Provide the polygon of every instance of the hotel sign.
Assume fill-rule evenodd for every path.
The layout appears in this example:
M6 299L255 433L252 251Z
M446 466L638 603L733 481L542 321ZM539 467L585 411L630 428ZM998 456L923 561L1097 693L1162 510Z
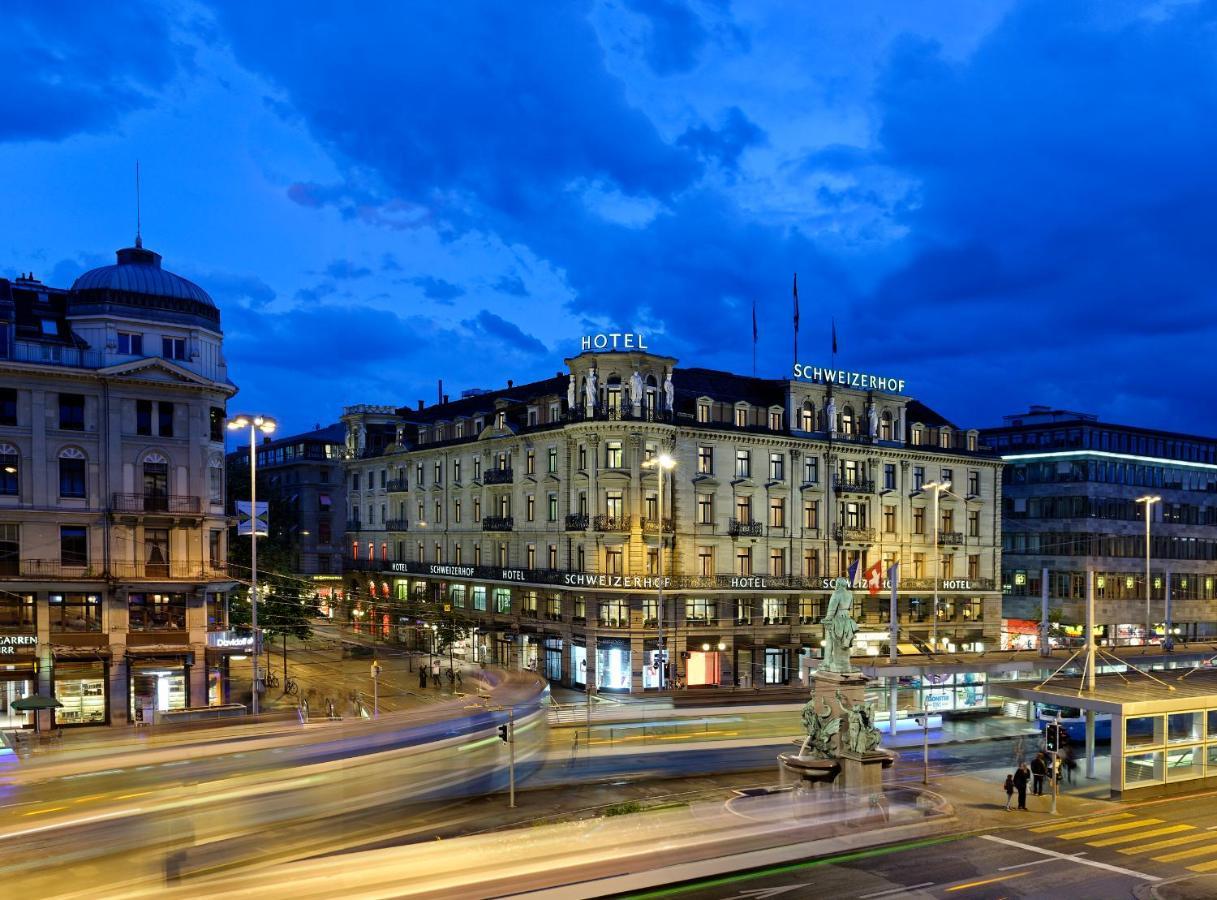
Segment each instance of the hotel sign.
M648 351L645 341L644 335L637 333L600 333L581 337L581 351L612 351L625 350Z
M36 650L37 640L36 635L0 635L0 656L11 656L19 653L31 653Z
M905 379L888 378L867 373L853 372L832 368L825 368L796 363L793 370L794 380L805 380L813 383L835 385L842 387L864 390L875 390L899 394L905 393Z

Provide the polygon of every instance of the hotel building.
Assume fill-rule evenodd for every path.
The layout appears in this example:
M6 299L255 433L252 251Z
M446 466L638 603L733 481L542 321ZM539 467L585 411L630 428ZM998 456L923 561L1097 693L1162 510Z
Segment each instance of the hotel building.
M45 725L122 724L163 710L219 702L225 659L222 651L208 649L208 632L223 626L224 595L232 587L225 566L224 425L226 402L237 390L227 378L218 308L200 287L161 268L161 256L142 247L119 249L116 264L86 272L67 290L45 285L30 275L0 283L0 727L31 725L30 715L10 710L12 701L35 692L56 698L63 706L44 715Z
M458 651L473 659L533 669L566 686L637 692L659 687L661 615L671 684L688 687L801 685L817 652L832 579L858 565L857 584L872 563L901 564L898 616L901 652L922 653L935 638L942 649L978 650L996 643L1000 629L1000 460L982 447L977 432L961 430L913 398L872 388L903 389L903 382L812 369L800 380L758 378L699 368L676 368L676 360L641 349L642 337L631 335L635 349L584 350L553 378L411 408L355 406L347 409L348 588L386 624L396 604L417 600L429 618L452 615L472 630ZM888 652L890 594L886 582L876 596L858 590L858 653L876 655ZM664 453L675 462L662 479L655 462ZM933 483L944 483L935 523ZM935 586L940 601L936 625L932 615Z
M1046 568L1049 607L1066 637L1081 638L1085 618L1086 572L1094 570L1096 619L1101 639L1116 644L1143 643L1146 637L1146 502L1137 498L1159 497L1150 504L1149 641L1163 640L1169 595L1175 640L1217 635L1217 455L1217 439L1100 422L1095 415L1034 406L1025 414L1006 416L1001 427L984 430L981 435L1003 458L1003 585L1007 644L1036 647Z

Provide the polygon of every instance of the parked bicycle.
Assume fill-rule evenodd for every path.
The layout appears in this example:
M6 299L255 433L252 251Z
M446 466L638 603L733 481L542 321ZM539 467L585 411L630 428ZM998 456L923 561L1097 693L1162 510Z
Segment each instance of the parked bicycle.
M299 687L297 682L289 676L286 680L284 687L284 693L288 695L297 695L299 692Z
M265 674L264 679L266 686L270 688L278 687L280 684L278 677L271 671L267 670Z

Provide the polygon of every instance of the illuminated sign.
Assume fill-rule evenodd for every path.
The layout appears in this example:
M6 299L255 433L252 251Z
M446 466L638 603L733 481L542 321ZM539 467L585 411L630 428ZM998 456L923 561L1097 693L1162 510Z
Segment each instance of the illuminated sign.
M37 639L35 635L0 635L0 655L16 655L19 647L24 651L32 652L36 647L37 643Z
M252 633L244 634L233 631L208 632L207 639L208 646L214 649L222 649L237 650L245 652L252 652L254 645L254 637Z
M636 333L603 333L599 334L586 335L581 338L581 351L607 351L628 350L647 351L644 335Z
M825 368L796 363L793 370L794 380L805 380L813 383L828 384L865 390L875 390L900 394L904 393L905 383L903 379L889 378L866 373L852 372L831 368Z

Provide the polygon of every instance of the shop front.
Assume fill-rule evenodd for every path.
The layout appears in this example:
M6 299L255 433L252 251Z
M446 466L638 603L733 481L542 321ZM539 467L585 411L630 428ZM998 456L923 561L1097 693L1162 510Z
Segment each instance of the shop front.
M631 689L631 669L632 655L629 640L601 638L597 640L595 673L597 691L628 693Z
M571 655L570 677L573 685L579 687L586 688L588 679L587 666L587 649L584 640L577 638L572 640L570 651Z
M254 639L252 633L246 634L233 630L211 632L207 634L206 662L207 672L207 706L216 706L232 703L230 671L231 660L243 661L253 652Z
M563 642L561 638L555 637L544 637L544 674L547 680L554 683L560 683L562 679L562 656Z
M54 711L54 723L60 726L85 726L110 724L109 694L107 687L109 682L110 662L99 654L90 658L66 656L56 652L53 668L53 693L62 706Z
M156 713L187 708L190 704L189 683L192 654L134 655L128 653L128 681L129 715L134 723L153 724L156 720Z
M644 653L642 677L644 690L656 690L660 688L661 684L660 672L661 666L668 666L662 681L664 686L671 687L670 680L671 670L667 650L659 651L657 639L649 639L644 642Z
M690 640L685 667L685 683L689 688L716 687L725 683L725 670L728 666L727 644L722 641Z
M33 714L12 709L11 703L36 693L37 662L36 658L37 638L33 633L0 633L0 729L33 727Z

